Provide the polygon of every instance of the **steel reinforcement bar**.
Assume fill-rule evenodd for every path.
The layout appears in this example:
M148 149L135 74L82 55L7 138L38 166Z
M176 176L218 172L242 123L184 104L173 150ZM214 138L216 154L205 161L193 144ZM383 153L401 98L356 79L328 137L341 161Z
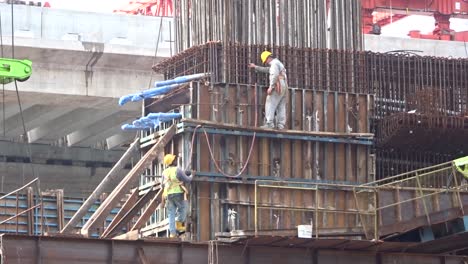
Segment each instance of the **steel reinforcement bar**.
M246 67L249 62L260 64L260 53L265 50L271 50L285 65L288 71L288 78L289 86L305 89L371 94L375 94L376 98L375 118L380 119L391 114L403 112L423 113L431 115L446 116L465 116L468 112L468 73L468 59L444 58L404 54L333 50L305 48L297 48L286 46L250 45L227 43L215 43L211 42L190 48L172 58L159 63L152 68L156 71L165 74L166 78L202 72L212 72L210 81L216 83L249 84L267 85L268 80L266 74L256 73Z

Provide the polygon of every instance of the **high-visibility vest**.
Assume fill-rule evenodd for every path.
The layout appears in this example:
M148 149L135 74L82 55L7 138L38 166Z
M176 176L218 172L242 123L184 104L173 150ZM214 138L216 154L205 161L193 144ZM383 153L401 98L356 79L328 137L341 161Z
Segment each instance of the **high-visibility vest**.
M454 160L454 164L456 169L466 178L468 178L468 156Z
M167 168L163 171L164 181L164 191L163 196L166 196L170 194L179 193L183 193L184 191L181 186L183 183L177 179L177 168L176 166L172 166Z

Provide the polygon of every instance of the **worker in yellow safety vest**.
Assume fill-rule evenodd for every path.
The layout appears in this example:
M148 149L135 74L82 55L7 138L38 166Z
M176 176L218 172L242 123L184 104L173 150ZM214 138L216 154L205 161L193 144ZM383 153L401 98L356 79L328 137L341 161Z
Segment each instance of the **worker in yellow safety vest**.
M187 188L182 184L191 182L194 174L192 171L184 171L180 168L177 167L177 160L175 155L171 154L168 154L164 156L163 164L168 167L163 172L163 187L164 185L163 198L167 198L166 207L168 211L170 237L176 237L178 233L185 232L185 223L188 205L187 196ZM177 212L177 218L175 217Z
M261 54L261 62L268 65L268 67L264 67L258 66L252 63L247 64L249 68L253 68L259 72L269 73L269 86L267 90L267 96L265 106L265 113L266 121L262 128L276 128L281 130L286 128L286 106L288 94L288 87L286 71L285 67L279 59L273 57L272 53L268 51L263 51ZM274 122L275 112L277 117L277 123L275 127Z
M464 177L468 179L468 156L454 160L453 162L457 171L459 171Z

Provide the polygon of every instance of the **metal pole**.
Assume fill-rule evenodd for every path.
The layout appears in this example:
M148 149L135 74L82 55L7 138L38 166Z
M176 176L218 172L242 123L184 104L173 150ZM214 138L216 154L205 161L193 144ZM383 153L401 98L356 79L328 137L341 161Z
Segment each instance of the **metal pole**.
M424 194L422 190L422 187L420 181L419 176L416 172L416 179L418 187L419 192L422 198L423 205L425 212L427 220L427 222L430 226L430 217L428 211L428 210L425 199Z
M319 209L318 199L319 195L318 194L319 190L317 185L315 193L315 237L318 238L319 229L318 228L318 207Z
M455 185L456 185L455 191L457 196L461 211L462 215L466 215L464 213L464 208L462 200L460 194L460 187L462 186L459 186L457 178L457 173L454 167L455 165L452 166L452 173L454 176Z
M255 236L257 236L258 230L258 225L257 212L258 208L257 203L257 181L255 182L254 191L254 220Z

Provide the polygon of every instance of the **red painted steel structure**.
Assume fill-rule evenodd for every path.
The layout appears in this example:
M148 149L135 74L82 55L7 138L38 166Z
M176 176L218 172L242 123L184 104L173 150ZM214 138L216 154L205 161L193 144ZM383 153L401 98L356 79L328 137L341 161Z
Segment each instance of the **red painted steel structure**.
M114 10L115 13L122 13L138 15L155 16L173 16L173 0L138 0L136 1L130 1L128 5L120 9Z
M432 39L451 40L464 41L468 40L468 31L456 32L450 29L450 18L455 17L468 18L468 0L434 0L430 1L422 0L414 0L410 1L404 0L362 0L362 22L363 32L368 33L371 31L373 22L373 11L390 10L393 12L403 14L432 14L436 21L434 31L430 34L425 35L420 33L419 31L410 31L409 36L416 38Z

